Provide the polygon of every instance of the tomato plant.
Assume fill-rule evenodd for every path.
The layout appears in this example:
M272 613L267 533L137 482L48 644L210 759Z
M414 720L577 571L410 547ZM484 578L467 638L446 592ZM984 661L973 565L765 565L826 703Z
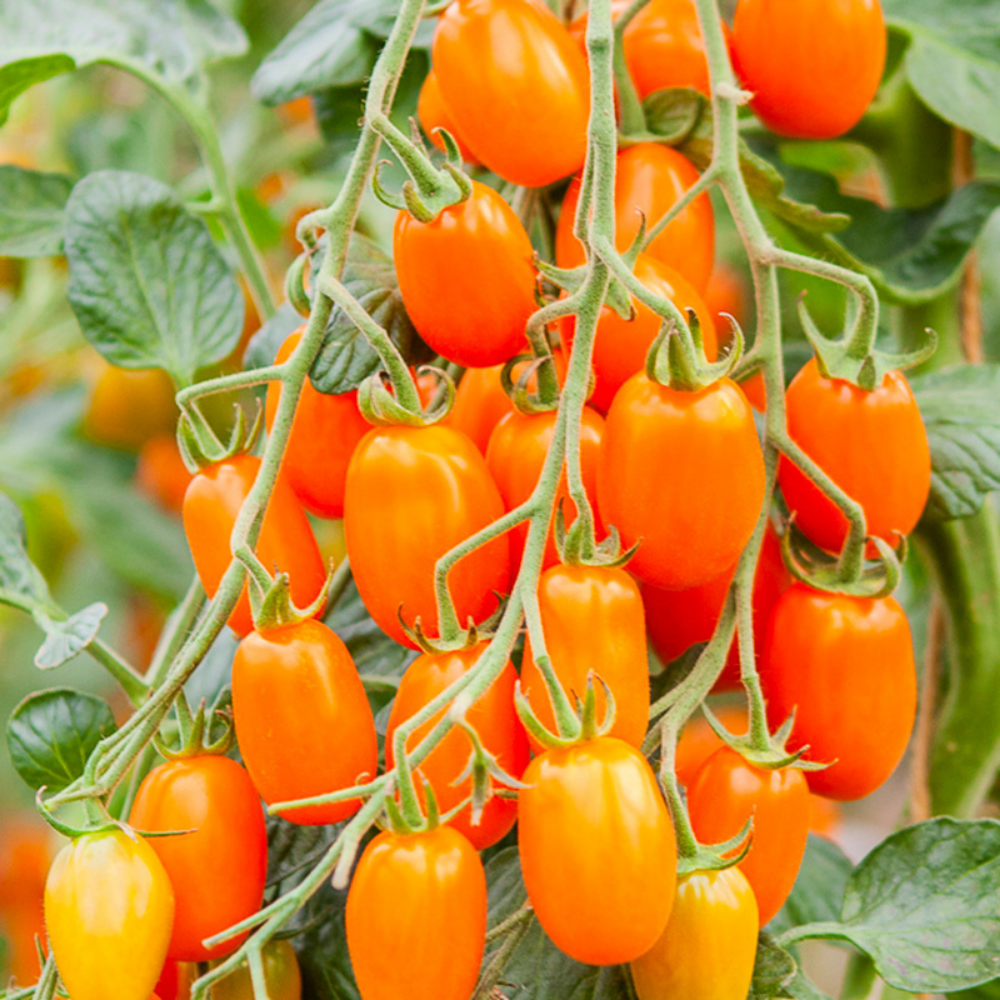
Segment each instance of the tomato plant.
M274 940L267 945L262 954L264 977L270 1000L302 1000L302 979L297 956L291 943L286 940ZM254 1000L255 996L249 970L241 968L222 979L212 989L212 1000Z

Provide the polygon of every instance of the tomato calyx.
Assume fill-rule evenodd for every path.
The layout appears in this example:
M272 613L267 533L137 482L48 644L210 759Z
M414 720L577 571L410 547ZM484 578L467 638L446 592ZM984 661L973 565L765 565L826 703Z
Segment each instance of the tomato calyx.
M795 713L791 714L778 730L768 736L766 744L762 745L753 739L751 732L744 736L736 736L728 731L723 724L706 705L702 704L702 710L710 727L720 740L743 757L746 761L764 770L778 770L789 768L806 771L825 770L832 762L819 762L804 760L804 756L810 749L808 744L791 753L786 746L794 725Z
M693 132L706 112L710 113L710 104L705 95L689 87L670 87L652 92L640 105L644 118L654 120L661 131L653 132L648 129L619 134L619 149L652 142L673 146L679 145Z
M507 595L494 591L498 603L496 608L489 618L478 624L470 617L467 621L467 629L457 631L454 635L431 638L424 633L421 616L417 616L412 625L404 619L401 604L397 609L397 619L406 636L425 654L436 655L469 650L481 642L488 641L501 617L505 608Z
M570 566L592 566L612 569L625 567L638 550L641 540L622 553L619 531L613 526L609 527L607 536L599 543L595 543L593 516L579 515L567 530L565 519L565 498L562 498L556 508L553 527L553 540L561 563Z
M566 748L607 735L614 726L616 711L615 697L609 685L594 671L589 672L583 700L574 692L575 708L566 704L567 712L560 711L561 704L566 702L566 697L558 681L554 676L548 654L537 656L535 661L541 672L554 708L558 732L552 732L539 719L521 688L520 681L515 685L515 706L519 717L526 730L546 749ZM597 701L595 681L600 683L605 693L606 709L603 719L597 720Z
M735 836L722 843L707 845L696 843L685 843L685 838L679 838L677 867L678 877L703 871L720 871L737 866L744 860L752 847L753 835L753 817L751 816Z
M474 747L467 765L451 784L456 787L471 777L471 810L470 821L473 826L479 826L485 806L496 792L494 788L495 784L509 790L518 790L529 787L500 767L497 757L486 750L476 729L466 721L466 712L471 705L461 693L455 700L450 711L454 724L465 732ZM468 804L464 801L448 812L447 818L456 815Z
M509 360L501 369L500 379L503 390L507 394L516 410L525 415L534 415L551 412L557 409L559 404L559 393L557 388L553 395L546 394L543 388L547 381L558 387L558 380L554 365L554 355L550 353L539 357L531 354L520 354ZM552 376L551 381L539 377L542 367L547 365L551 368ZM534 377L539 387L536 392L530 391L529 384ZM519 368L516 382L514 378L514 370Z
M732 332L727 351L715 362L708 362L705 355L700 323L694 310L687 309L687 331L681 329L674 318L664 310L656 309L663 319L660 331L646 356L645 373L651 381L678 391L695 392L702 390L732 373L743 352L744 340L742 330L733 318L729 316Z
M588 269L586 264L570 269L561 268L543 260L536 253L535 258L535 269L553 285L562 291L571 294L580 289L586 279ZM628 290L616 277L612 276L603 304L614 311L622 320L631 321L635 316L635 308ZM623 258L628 256L631 251L627 251ZM641 230L637 241L641 240Z
M362 415L370 423L377 426L397 426L426 427L443 420L451 410L455 399L456 387L451 375L444 369L429 365L418 367L418 374L433 374L439 381L439 387L433 394L431 404L427 407L409 408L402 403L386 384L384 372L379 371L365 379L358 387L357 404Z
M178 742L176 748L170 745L158 733L154 737L154 745L158 753L167 760L177 760L200 756L225 755L235 742L235 731L232 718L231 693L227 687L209 710L205 699L201 700L196 710L192 713L183 689L178 695L175 705L178 724ZM221 724L222 730L221 735L212 740L213 723L218 720Z
M80 826L70 824L54 816L52 804L45 799L46 786L42 786L36 793L35 801L37 810L49 825L59 833L74 841L82 837L120 830L128 835L131 839L136 840L139 835L124 823L111 817L103 803L99 799L89 798L84 800L87 818L86 825Z
M248 567L250 601L255 631L268 632L296 625L306 620L321 616L327 604L334 581L335 571L332 561L322 587L316 597L306 608L300 609L294 604L291 595L289 574L280 571L273 580L253 553L248 550L241 550L235 555L246 564L252 559L254 565Z
M221 442L196 402L185 407L178 422L177 439L180 452L185 465L191 473L196 473L201 469L229 460L239 454L251 452L261 432L263 425L263 407L258 400L253 421L248 427L246 412L242 406L234 404L235 420L227 442Z

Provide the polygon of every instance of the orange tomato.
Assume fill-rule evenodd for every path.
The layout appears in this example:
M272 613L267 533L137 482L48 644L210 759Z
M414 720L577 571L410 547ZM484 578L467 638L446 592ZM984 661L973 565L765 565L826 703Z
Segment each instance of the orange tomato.
M485 456L493 430L502 418L514 409L510 399L503 390L500 375L503 365L488 368L467 370L459 382L453 407L446 421L448 425L466 434Z
M4 814L0 826L0 934L7 945L3 965L7 977L15 980L23 987L38 980L40 969L35 939L45 940L43 905L45 882L52 857L51 830L40 818L25 814Z
M173 434L178 413L174 398L174 387L170 376L162 369L128 369L116 367L98 358L88 363L94 372L89 400L82 424L83 433L89 438L106 446L135 452L152 437Z
M139 490L157 502L161 507L173 513L181 513L184 496L192 478L182 458L176 439L173 435L161 435L149 439L140 449L136 471L136 484Z
M457 144L463 160L473 166L478 162L465 141L461 138L444 102L436 75L432 68L423 82L418 100L417 117L423 130L435 147L444 152L446 147L437 129L444 128L452 135Z
M705 716L700 713L687 722L678 739L675 756L675 773L680 784L689 789L701 766L716 751L724 745L709 724ZM712 708L715 716L727 730L735 735L744 735L748 729L748 715L745 705L724 705Z

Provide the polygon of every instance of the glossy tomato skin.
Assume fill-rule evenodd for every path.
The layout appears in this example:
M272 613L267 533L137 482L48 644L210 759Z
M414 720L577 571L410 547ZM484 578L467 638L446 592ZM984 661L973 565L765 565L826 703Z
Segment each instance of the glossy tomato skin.
M486 454L487 464L503 498L506 510L511 511L529 499L538 482L556 430L557 416L556 412L528 415L512 410L496 424ZM598 459L604 428L604 420L595 410L585 406L582 416L580 435L581 470L585 488L596 516L596 478ZM566 473L564 469L556 493L554 510L562 502L566 526L571 526L577 515L576 504L570 499ZM522 523L509 532L513 565L519 567L528 532L528 523ZM551 527L543 559L543 568L556 565L559 561ZM597 518L598 538L602 533L602 528Z
M258 792L267 804L330 793L376 777L377 767L377 740L372 712L362 683L347 648L333 631L318 621L309 620L282 628L252 633L239 645L234 662L232 680L234 721L243 760ZM281 813L283 818L300 825L330 824L346 818L360 809L361 800L356 799Z
M245 769L229 758L210 754L165 762L152 770L141 783L130 816L130 826L143 832L194 831L177 836L153 838L150 843L175 887L175 920L168 956L172 960L202 961L228 954L244 940L245 934L209 951L201 942L250 916L261 907L267 870L267 833L259 797Z
M515 709L513 694L518 675L509 661L501 673L482 697L469 708L465 719L476 731L485 750L493 755L502 769L513 777L519 778L527 765L529 756L527 739ZM466 673L479 659L487 646L480 644L471 649L436 655L424 654L415 659L403 675L390 715L386 735L386 768L393 769L395 761L393 737L398 727ZM448 812L471 794L472 777L454 785L467 766L474 747L468 735L458 727L453 727L416 769L432 786L441 813ZM493 795L485 805L478 825L471 823L471 805L450 820L449 825L464 835L479 851L501 840L513 826L517 815L517 801ZM448 711L444 709L416 730L407 743L407 749L412 752Z
M679 878L673 909L665 931L651 950L631 963L632 977L639 1000L745 1000L749 992L754 967L759 929L756 899L747 880L736 867L722 870L695 871Z
M670 147L651 143L643 143L629 147L618 154L615 180L616 246L622 253L631 246L637 236L643 217L648 231L699 179L699 172L683 155ZM650 245L645 252L685 278L697 295L704 290L712 270L714 257L714 214L709 197L703 193L681 212ZM585 263L584 247L572 232L580 191L580 178L576 177L571 183L564 200L556 231L556 262L560 267L571 268Z
M302 980L298 959L291 943L286 940L273 940L264 947L262 957L269 1000L302 1000ZM210 995L211 1000L255 1000L249 969L244 965L212 987Z
M435 147L445 153L446 149L444 141L436 130L442 128L448 131L456 141L463 160L467 163L475 165L477 161L465 141L461 138L445 104L435 72L431 69L424 81L419 95L417 111L418 119L423 130Z
M282 464L281 475L285 477L301 504L311 513L321 518L338 518L342 516L347 465L356 445L371 427L358 410L356 391L332 396L319 392L308 378L303 384ZM265 409L266 426L270 433L277 412L281 392L280 383L272 381L268 386ZM280 364L288 360L306 330L303 325L284 341L275 358L275 363Z
M620 389L608 415L598 471L598 501L604 525L618 528L625 548L643 540L628 569L645 583L669 589L688 589L718 577L735 561L753 532L764 500L764 464L750 406L736 384L725 378L698 392L682 392L659 385L640 372Z
M503 515L503 502L482 455L467 436L451 428L436 425L420 428L396 426L372 430L355 450L348 472L345 506L345 535L353 575L364 604L380 628L398 642L416 648L399 623L399 613L411 628L418 617L426 636L437 637L437 611L433 584L435 564L452 548ZM496 593L508 593L510 578L510 544L505 534L458 561L447 581L462 626L470 616L479 623L496 610Z
M474 180L471 197L442 211L431 223L422 223L403 210L397 216L393 237L394 256L402 300L411 319L425 341L442 356L466 367L481 368L504 363L524 348L526 322L535 310L533 248L520 220L498 192Z
M549 750L534 758L524 774L525 787L519 794L519 848L525 886L539 922L552 941L569 956L586 964L605 965L630 961L649 950L663 931L672 907L676 878L676 843L671 821L650 765L636 748L614 737L601 737L566 749Z
M675 773L680 784L686 788L690 788L701 767L710 756L723 746L723 742L711 727L703 713L699 713L686 723L677 742L675 757ZM733 735L745 735L748 730L748 714L744 704L712 706L715 717Z
M477 159L507 181L530 187L545 186L580 169L585 159L589 110L589 75L586 60L562 23L541 0L456 0L440 19L433 42L432 60L446 108Z
M453 408L445 421L448 425L466 434L485 456L494 429L501 419L513 410L512 402L503 389L500 376L503 366L498 365L488 368L466 370L459 383Z
M644 614L639 587L623 569L604 567L555 566L542 574L538 587L540 614L551 664L571 703L585 695L588 676L592 670L609 686L615 698L616 720L609 734L639 748L648 728L650 691ZM537 717L554 733L554 714L542 675L535 662L529 638L526 645L521 674L521 687ZM602 685L595 680L599 721L605 717L606 697ZM529 735L536 753L544 749Z
M921 414L906 377L897 370L887 373L880 387L870 393L842 380L825 378L813 358L794 378L786 393L788 431L793 440L848 494L864 508L868 533L895 545L896 533L909 534L920 518L929 493L931 477L930 450ZM818 545L829 551L840 551L848 533L848 520L794 464L783 459L779 469L779 485L799 528Z
M484 950L487 915L486 873L474 848L461 834L449 827L439 827L431 831L409 835L382 832L365 849L352 880L345 909L348 950L362 1000L468 1000L475 987Z
M740 863L740 868L753 888L757 900L761 927L777 914L794 885L804 854L808 835L810 814L810 792L802 771L790 768L766 770L747 762L733 749L724 745L704 762L689 790L688 807L694 832L702 843L721 843L738 835L748 820L754 816L753 839L749 852Z
M174 914L174 897L169 878L153 850L143 838L120 830L83 835L61 849L50 870L45 889L45 920L50 945L63 983L74 1000L148 1000L157 982L166 957Z
M257 477L261 464L259 457L242 454L205 468L193 478L185 494L182 513L185 532L199 577L209 598L214 596L231 561L230 540L237 516ZM256 554L270 572L276 567L289 574L292 599L297 607L307 608L321 591L325 581L326 571L307 516L287 483L279 476L271 495L256 547ZM246 582L229 619L229 625L239 636L245 636L254 628L247 587Z
M809 744L808 760L833 763L826 770L807 773L810 788L821 795L840 800L854 800L870 794L888 779L903 756L915 721L917 704L917 681L910 629L903 609L893 597L871 599L819 592L798 582L778 601L769 632L761 673L772 728L795 711L795 722L789 746L794 750Z
M733 29L734 66L745 87L756 95L750 105L766 126L783 135L812 139L832 139L850 130L863 116L878 89L886 58L887 36L880 0L841 0L833 4L824 0L738 0Z

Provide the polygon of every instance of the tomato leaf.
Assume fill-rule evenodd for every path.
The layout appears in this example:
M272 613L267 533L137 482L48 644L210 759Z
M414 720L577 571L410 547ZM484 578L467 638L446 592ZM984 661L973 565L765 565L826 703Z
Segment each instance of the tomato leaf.
M928 434L932 459L932 483L930 496L924 517L933 520L968 517L980 509L987 495L1000 487L1000 366L993 364L959 365L913 378L912 384Z
M41 257L59 255L62 251L64 210L73 185L72 179L66 176L26 170L16 166L0 166L0 256L15 257Z
M949 1000L1000 1000L1000 978L983 985L970 990L965 990L950 994Z
M853 868L852 863L835 844L824 838L810 833L804 858L791 894L780 912L767 926L772 936L790 927L816 922L837 920L840 913L847 882Z
M96 696L66 688L56 688L35 693L27 697L15 709L7 727L7 743L13 765L24 781L34 790L46 786L51 791L62 789L84 773L88 758L101 740L115 731L114 717L108 704Z
M273 364L278 351L288 336L306 321L288 302L284 302L251 338L243 357L244 367L248 369L266 367Z
M797 972L797 965L792 955L778 945L766 934L762 934L759 938L750 994L750 998L768 998L782 996L785 985L791 981Z
M24 521L18 508L7 496L0 494L0 600L6 594L29 606L46 603L50 595L44 579L27 554L27 539Z
M43 670L57 668L73 658L93 641L97 634L101 623L108 613L108 606L99 602L90 605L66 619L62 621L56 621L46 616L35 615L35 619L43 628L46 633L46 639L34 658L35 666Z
M67 294L85 337L113 364L133 368L163 367L181 384L190 384L198 369L222 360L234 350L242 330L244 307L238 284L203 221L189 214L168 186L140 174L102 170L83 179L73 190L66 211L66 250L70 271Z

